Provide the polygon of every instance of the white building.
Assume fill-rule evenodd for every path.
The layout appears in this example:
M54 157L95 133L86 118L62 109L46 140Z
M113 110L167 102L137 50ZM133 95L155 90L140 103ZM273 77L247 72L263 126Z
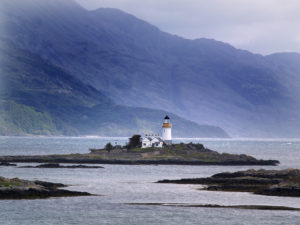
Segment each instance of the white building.
M150 147L162 148L163 146L164 141L159 137L153 136L146 136L142 138L142 148L152 148Z
M168 145L171 145L172 143L172 124L170 123L170 119L167 114L167 116L164 118L164 122L162 128L162 138L164 142Z
M141 138L142 146L142 148L149 148L153 147L162 148L164 143L168 145L171 145L172 143L172 124L170 123L170 119L167 115L164 119L164 121L162 127L162 139L161 137L152 135L151 137L150 135L148 136L146 135L145 137Z

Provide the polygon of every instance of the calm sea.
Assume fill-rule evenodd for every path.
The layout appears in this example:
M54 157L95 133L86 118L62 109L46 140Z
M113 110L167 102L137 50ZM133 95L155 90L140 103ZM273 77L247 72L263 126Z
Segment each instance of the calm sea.
M173 207L142 205L129 205L125 203L175 203L237 205L268 205L300 207L300 198L262 196L245 193L234 193L199 191L200 185L157 184L156 181L162 179L173 179L209 176L218 172L244 170L251 168L281 169L286 168L300 168L300 140L267 140L201 139L176 139L175 142L196 142L203 143L206 147L222 152L247 154L264 159L278 159L282 163L276 167L239 166L235 167L229 166L179 166L165 165L161 166L143 165L132 166L120 165L103 165L105 169L22 169L11 167L0 167L0 176L11 177L18 177L24 179L36 179L54 182L59 182L72 185L69 190L87 191L101 196L65 198L53 198L41 200L18 200L0 201L0 224L34 225L39 224L145 224L235 224L239 225L246 224L300 224L300 212L285 211L255 210ZM20 155L74 153L87 153L89 148L101 148L108 142L123 144L128 140L124 138L114 138L86 137L79 138L45 137L0 137L0 155Z

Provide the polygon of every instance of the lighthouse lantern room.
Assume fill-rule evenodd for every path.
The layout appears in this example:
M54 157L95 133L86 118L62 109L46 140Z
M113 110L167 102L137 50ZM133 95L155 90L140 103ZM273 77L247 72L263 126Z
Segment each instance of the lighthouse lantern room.
M171 145L172 143L172 124L170 123L170 119L168 115L164 118L164 121L162 127L162 138L167 145Z

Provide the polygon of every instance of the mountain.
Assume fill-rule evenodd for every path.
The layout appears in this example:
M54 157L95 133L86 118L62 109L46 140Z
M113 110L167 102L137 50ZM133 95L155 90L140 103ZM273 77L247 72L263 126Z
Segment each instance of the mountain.
M0 40L0 77L1 82L0 91L0 135L19 135L23 134L50 135L96 135L119 136L128 136L134 133L159 132L162 119L166 114L170 114L174 125L174 136L188 137L192 136L197 137L227 137L227 134L220 128L211 126L199 125L193 122L181 118L173 114L160 110L153 110L144 108L121 106L116 104L110 99L94 88L85 84L62 70L62 69L52 65L37 55L21 49L8 41Z
M163 32L154 26L133 16L119 10L106 8L90 11L83 8L73 1L59 0L48 1L44 0L3 0L0 8L1 18L0 29L2 38L10 40L19 47L34 53L70 74L86 84L92 86L118 104L139 107L155 108L172 112L187 119L202 124L210 124L224 128L234 136L263 137L300 137L300 116L298 112L300 108L299 73L295 70L286 65L280 66L282 61L274 56L264 56L237 49L225 43L205 38L190 40ZM287 57L288 62L292 61Z
M295 52L288 52L284 53L276 53L269 55L268 55L265 57L275 65L273 66L276 66L286 71L290 71L290 74L300 74L300 54ZM294 76L296 77L292 77L297 79L300 76Z

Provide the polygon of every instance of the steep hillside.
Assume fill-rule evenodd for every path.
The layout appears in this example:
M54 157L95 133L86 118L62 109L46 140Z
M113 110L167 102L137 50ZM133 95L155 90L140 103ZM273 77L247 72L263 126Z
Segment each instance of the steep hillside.
M268 137L300 137L300 116L298 112L300 107L300 94L298 83L293 80L298 75L295 71L281 67L271 58L236 49L227 44L213 40L206 39L188 40L161 31L155 27L131 15L115 9L101 9L93 11L87 11L72 1L55 0L51 1L41 0L3 0L0 11L2 16L2 21L0 25L1 37L11 40L19 46L37 54L86 83L96 88L119 104L155 108L170 111L201 124L210 124L223 127L235 136Z
M128 136L134 133L153 132L159 133L162 119L167 112L160 110L154 110L143 108L121 106L116 104L94 88L81 82L61 69L52 65L38 56L27 51L20 49L8 41L0 40L0 47L0 135L24 135L28 134L43 135L96 135L119 136ZM203 137L227 137L227 134L221 129L217 127L207 126L201 126L195 123L183 119L175 115L171 114L174 125L174 135L188 137L192 136Z

